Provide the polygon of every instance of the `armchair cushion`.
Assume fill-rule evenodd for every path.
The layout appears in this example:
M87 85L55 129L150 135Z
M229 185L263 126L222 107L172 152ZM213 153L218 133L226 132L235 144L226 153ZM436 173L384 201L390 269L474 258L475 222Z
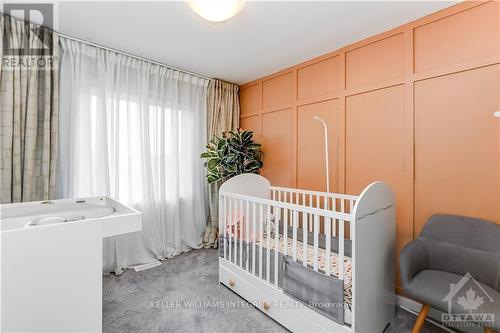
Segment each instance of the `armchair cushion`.
M430 268L430 259L428 251L423 241L416 239L405 246L401 252L400 257L400 273L402 285L405 291L415 276L421 271Z
M463 295L470 289L466 284L472 280L484 295L480 309L481 313L494 313L495 329L500 331L500 227L494 223L474 218L441 214L432 216L425 225L419 237L407 245L400 254L400 267L401 279L403 288L408 295L416 300L430 305L445 312L462 313L466 310L467 304L473 301L473 295ZM464 297L461 301L457 298Z
M477 250L421 237L419 238L409 243L402 251L400 257L400 269L402 285L405 291L414 277L421 271L427 269L444 271L462 276L469 272L476 280L481 282L493 289L500 292L500 256L494 253Z
M450 284L456 284L464 277L462 275L436 270L430 270L426 269L416 274L408 286L405 287L406 293L411 297L425 304L429 304L434 308L438 309L446 313L448 312L448 303L444 300L450 291ZM484 303L480 306L481 313L494 314L495 321L494 330L500 330L500 307L497 305L500 304L500 293L486 285L478 281L478 282L484 290L492 299L492 301L483 296ZM464 313L464 308L455 301L451 302L452 309L452 313ZM460 293L463 294L465 290Z
M430 217L421 232L420 237L422 237L453 244L460 246L498 254L500 254L500 226L492 222L476 218L444 214L437 214Z
M465 247L422 237L418 240L425 245L429 258L428 268L434 270L438 270L456 274L462 276L469 273L478 281L500 292L500 255L471 248Z

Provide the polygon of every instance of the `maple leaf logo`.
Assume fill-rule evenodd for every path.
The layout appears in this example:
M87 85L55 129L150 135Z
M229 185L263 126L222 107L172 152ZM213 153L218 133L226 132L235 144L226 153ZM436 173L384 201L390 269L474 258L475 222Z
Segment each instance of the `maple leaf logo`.
M479 306L481 306L484 302L484 298L482 297L476 296L476 292L470 288L466 291L465 296L460 296L457 303L463 307L464 309L469 311L469 313L472 313L472 310L477 310Z

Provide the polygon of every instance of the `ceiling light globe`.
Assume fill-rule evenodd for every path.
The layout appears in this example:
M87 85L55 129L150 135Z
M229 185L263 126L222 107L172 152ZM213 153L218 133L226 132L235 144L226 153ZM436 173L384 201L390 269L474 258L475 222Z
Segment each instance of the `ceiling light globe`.
M189 3L193 11L203 18L210 21L215 22L222 22L228 20L234 16L242 9L244 2L243 0L191 0Z

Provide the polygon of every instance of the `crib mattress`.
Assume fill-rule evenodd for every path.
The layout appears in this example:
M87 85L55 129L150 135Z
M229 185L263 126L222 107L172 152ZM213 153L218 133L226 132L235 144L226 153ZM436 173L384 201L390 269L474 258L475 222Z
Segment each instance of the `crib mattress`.
M350 313L352 304L352 261L350 257L344 256L344 309ZM278 244L278 248L276 249L275 238L271 236L270 243L270 249L274 251L277 250L280 253L284 255L286 253L290 255L293 245L293 239L288 238L286 243L283 240L283 235L279 234ZM297 248L297 260L303 262L304 258L304 246L307 246L307 264L312 267L314 266L314 248L312 245L306 244L297 240L296 244ZM331 276L339 278L339 258L337 253L331 252L330 267ZM327 264L326 255L326 250L318 247L318 269L324 273ZM267 248L267 238L265 233L256 239L256 245ZM344 321L349 323L349 319ZM348 314L346 319L350 317ZM285 252L287 248L288 245L288 250Z

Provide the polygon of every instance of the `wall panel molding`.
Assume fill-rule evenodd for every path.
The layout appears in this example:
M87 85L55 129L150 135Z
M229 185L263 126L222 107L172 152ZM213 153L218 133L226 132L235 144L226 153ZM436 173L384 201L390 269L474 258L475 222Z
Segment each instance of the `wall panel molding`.
M241 111L240 112L241 117L250 116L255 115L260 113L262 108L261 89L261 83L259 82L244 88L246 89L241 89L239 94Z
M296 122L294 118L296 117L294 108L290 108L270 113L262 114L262 130L263 160L264 164L263 175L271 179L276 186L295 187L295 142L294 138Z
M293 86L295 85L294 74L295 70L294 72L285 73L281 75L262 81L262 101L263 109L276 108L289 103L293 103L295 100L294 90Z
M497 55L500 48L500 41L498 37L500 29L500 21L498 17L498 9L500 2L492 1L472 8L466 11L462 11L419 26L414 28L414 42L415 72L420 73L434 70L441 67L469 62L474 60Z
M301 68L297 69L297 100L303 100L312 99L316 97L320 98L320 97L337 93L340 89L339 74L340 67L339 60L339 56L335 56L306 66Z
M353 89L371 85L381 81L388 81L404 78L404 33L396 34L346 52L345 56L346 76L346 89Z
M248 83L241 86L243 124L262 134L262 142L273 149L284 146L292 152L281 158L284 164L271 162L271 170L265 168L265 175L274 183L321 189L323 160L319 160L320 140L317 132L311 140L303 139L307 132L316 131L309 118L316 113L324 115L329 121L338 141L335 162L331 163L330 174L337 176L334 186L339 192L356 191L363 185L355 182L354 171L366 182L370 179L386 177L388 169L393 168L388 177L397 176L395 187L399 209L397 225L398 250L417 235L431 205L422 200L422 188L415 185L426 169L419 170L422 166L423 147L419 147L418 133L422 133L423 126L433 126L432 117L438 117L439 110L459 108L469 104L468 112L495 112L486 108L500 110L500 82L492 80L490 71L500 65L500 1L466 1L422 18ZM362 129L371 134L373 139L365 141L366 145L381 146L384 138L398 158L386 154L387 168L379 167L378 174L371 174L369 168L353 168L353 156L372 153L353 143L353 131ZM496 131L486 123L488 139L496 142L497 152L500 157L500 121L492 118L486 121L497 122ZM449 88L457 89L459 84L471 85L447 103L432 94L442 92L445 96ZM500 208L500 166L498 172L489 176L496 184L498 197L493 198ZM370 128L370 124L383 127L398 138L391 142L383 131L376 135L378 129ZM487 210L489 215L484 215L500 224L500 212ZM421 119L422 109L434 109L431 118ZM472 206L469 211L475 213L482 204L471 198ZM482 90L476 87L482 84L496 85L497 95L493 92L495 87ZM464 213L461 209L452 205L447 207L448 212ZM354 118L361 122L363 117L367 123L354 126L350 123ZM317 164L304 162L306 158L318 159ZM475 119L471 114L462 116L471 121ZM246 101L251 94L256 102ZM285 170L286 176L279 174L281 168ZM487 187L494 195L496 189ZM474 98L483 99L473 104ZM401 129L393 127L395 121ZM464 172L481 172L475 169ZM445 166L446 161L438 160ZM434 105L434 99L440 106Z

